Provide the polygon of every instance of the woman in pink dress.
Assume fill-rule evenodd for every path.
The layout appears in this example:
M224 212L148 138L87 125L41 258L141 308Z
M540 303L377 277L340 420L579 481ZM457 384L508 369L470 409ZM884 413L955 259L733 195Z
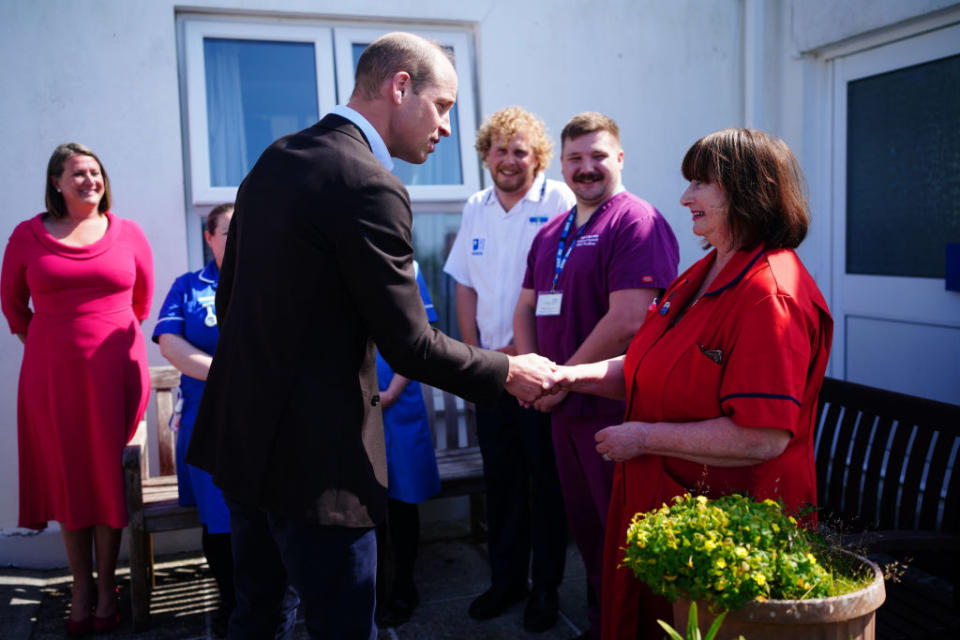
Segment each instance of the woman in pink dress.
M111 197L108 177L96 155L81 144L67 143L56 148L47 167L46 211L16 226L7 244L0 279L0 302L12 332L25 343L18 395L19 472L20 486L19 525L42 530L51 519L59 522L73 579L71 609L66 631L71 635L108 631L118 625L115 571L122 530L127 522L121 461L123 449L133 434L145 408L149 392L149 371L140 323L148 316L153 291L152 252L138 224L115 216L109 210ZM92 576L94 550L98 580Z

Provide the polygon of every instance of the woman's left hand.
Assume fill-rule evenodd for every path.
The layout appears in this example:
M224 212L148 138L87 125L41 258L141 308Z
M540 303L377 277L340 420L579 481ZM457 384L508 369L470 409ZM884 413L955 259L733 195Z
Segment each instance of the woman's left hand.
M640 456L644 453L644 431L645 424L640 422L629 422L602 429L595 434L595 439L598 443L596 449L604 458L619 462Z

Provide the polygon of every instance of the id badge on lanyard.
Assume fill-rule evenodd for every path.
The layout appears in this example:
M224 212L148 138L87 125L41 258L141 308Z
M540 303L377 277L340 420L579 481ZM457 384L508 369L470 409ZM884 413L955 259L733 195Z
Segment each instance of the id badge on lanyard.
M538 293L536 308L536 316L556 316L560 315L562 300L562 292L547 291Z
M536 308L536 316L559 316L561 312L563 292L557 290L557 285L561 274L578 238L589 224L589 220L579 227L570 242L570 246L566 247L567 239L578 209L575 205L566 219L558 245L555 262L555 273L550 291L538 292Z

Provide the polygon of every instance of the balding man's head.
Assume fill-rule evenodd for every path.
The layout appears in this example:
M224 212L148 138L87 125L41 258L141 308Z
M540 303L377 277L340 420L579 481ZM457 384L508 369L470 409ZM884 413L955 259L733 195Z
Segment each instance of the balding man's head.
M401 71L405 71L410 75L413 91L418 94L423 87L436 83L437 64L453 64L452 54L435 42L410 33L400 32L393 32L378 38L364 50L358 62L353 96L368 100L376 99L384 80Z

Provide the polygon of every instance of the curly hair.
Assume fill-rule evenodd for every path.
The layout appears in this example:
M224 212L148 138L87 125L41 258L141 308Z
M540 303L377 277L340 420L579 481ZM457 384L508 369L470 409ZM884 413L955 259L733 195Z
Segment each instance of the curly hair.
M535 115L519 106L511 106L502 109L489 116L481 126L476 135L475 148L482 158L486 157L495 139L501 135L506 141L518 134L523 134L530 145L538 164L538 171L545 171L551 162L553 151L553 144L547 132L545 124Z
M700 139L687 151L682 163L682 176L691 181L715 182L723 188L729 199L727 220L734 246L740 248L751 248L759 244L769 248L797 248L805 236L810 222L804 177L792 152L784 141L759 130L745 129L724 129L710 134Z

